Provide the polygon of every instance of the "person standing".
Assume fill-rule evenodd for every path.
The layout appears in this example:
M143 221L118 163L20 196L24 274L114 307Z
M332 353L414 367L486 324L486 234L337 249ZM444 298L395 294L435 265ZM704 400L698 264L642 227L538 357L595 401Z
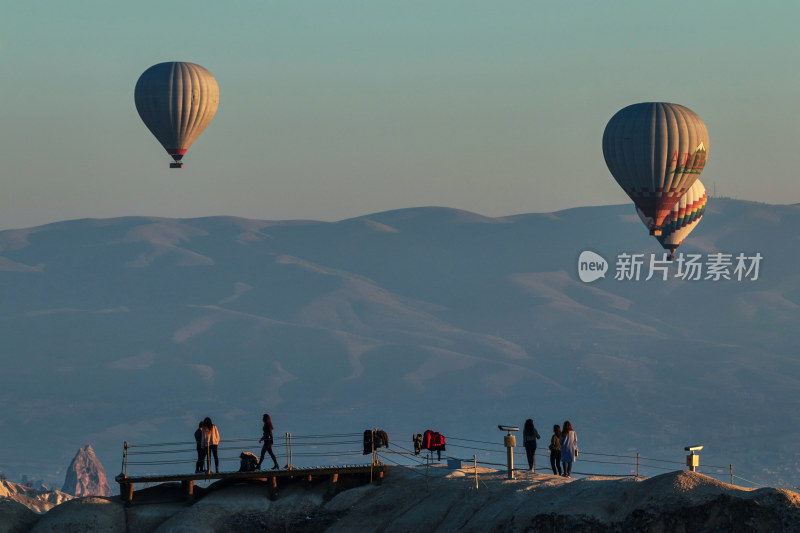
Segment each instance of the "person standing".
M563 469L563 475L568 478L571 477L572 465L576 458L578 452L577 443L577 436L569 421L565 421L562 428L562 434L560 440L561 450L561 458Z
M523 430L523 442L526 452L527 459L530 471L535 471L535 454L537 446L536 440L540 438L540 436L535 428L534 423L532 419L526 419Z
M201 445L204 423L201 421L198 428L194 433L194 435L196 442L196 446L197 456L195 473L199 473L203 472L204 461L205 457Z
M553 433L549 447L550 455L550 463L554 475L562 475L561 462L561 446L560 444L561 430L559 425L553 425Z
M274 463L273 470L279 469L279 466L275 456L272 450L273 440L273 426L269 414L264 414L262 418L263 423L262 432L262 438L258 441L263 443L257 468L260 469L266 452L268 452Z
M210 463L211 459L209 455L213 455L215 466L215 472L219 473L218 447L220 440L218 429L212 422L210 418L206 417L203 422L203 433L201 439L201 447L203 448L204 456L208 458L207 471L210 472Z

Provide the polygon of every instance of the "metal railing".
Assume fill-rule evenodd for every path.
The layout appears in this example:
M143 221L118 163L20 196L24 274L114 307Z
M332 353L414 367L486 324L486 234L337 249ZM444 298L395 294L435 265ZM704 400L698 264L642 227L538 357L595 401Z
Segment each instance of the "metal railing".
M363 442L361 433L323 435L296 435L287 433L274 438L272 449L283 469L294 469L296 459L304 466L310 466L311 462L323 461L341 464L344 458L364 455L361 446ZM186 467L187 470L194 467L198 461L198 454L196 443L191 441L149 443L130 443L126 441L123 446L123 453L121 474L127 476L131 470L138 475L151 474L169 468ZM239 469L240 453L246 451L260 457L262 445L257 438L235 438L221 440L218 446L218 458L223 470L234 471ZM203 458L206 472L210 473L212 461L209 448ZM233 462L234 468L228 467Z
M357 457L370 456L368 464L385 464L405 466L424 467L426 476L446 475L438 469L431 468L436 461L432 452L416 454L412 448L412 433L388 432L390 447L363 451L363 433L323 434L307 434L295 435L288 432L274 439L273 450L285 469L305 468L324 463L328 466L355 466L346 462ZM580 451L572 475L585 477L594 476L626 478L650 477L669 471L681 470L687 467L683 461L649 457L637 453L622 454ZM152 443L123 443L122 474L127 477L129 470L135 470L136 475L146 475L169 468L185 466L187 470L197 463L196 443L191 441ZM507 467L507 450L502 441L490 441L448 436L443 461L453 460L472 465L475 471L475 482L478 486L478 466L502 469ZM701 464L696 471L718 480L746 487L777 487L800 492L798 487L736 468L731 463L725 466ZM222 440L218 448L219 462L225 465L235 463L228 471L238 470L240 452L245 451L260 455L261 445L256 438L236 438ZM537 449L534 458L534 473L551 472L549 454L545 449ZM513 448L515 464L528 465L525 450L522 446ZM210 457L205 458L206 469L210 469ZM514 472L527 472L528 468L515 468Z
M687 468L685 461L649 457L643 456L639 453L622 454L580 451L574 466L580 469L571 471L573 476L590 477L642 478ZM482 466L503 469L509 465L506 459L507 449L501 439L496 442L456 437L446 437L447 453L442 454L443 461L452 460L473 466L477 480L477 467ZM695 471L721 481L749 488L776 487L800 492L796 486L740 469L735 469L733 464L725 465L701 464ZM392 446L400 451L379 450L379 459L393 465L414 466L425 466L427 473L431 474L430 464L434 461L433 454L426 450L418 455L408 447L397 444L399 433L389 433ZM537 447L534 457L534 472L552 474L549 451ZM527 466L527 457L524 447L513 447L515 463ZM514 472L528 472L529 468L515 468ZM401 440L411 440L407 437Z

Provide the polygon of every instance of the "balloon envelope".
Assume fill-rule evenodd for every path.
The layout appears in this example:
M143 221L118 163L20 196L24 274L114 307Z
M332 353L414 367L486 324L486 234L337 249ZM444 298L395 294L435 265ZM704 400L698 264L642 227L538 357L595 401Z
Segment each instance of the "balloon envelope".
M647 102L628 106L617 112L607 124L603 137L603 152L607 166L616 180L646 217L652 219L651 231L657 235L665 219L673 207L698 178L705 165L708 155L709 137L705 125L698 115L686 107L677 104L658 102Z
M175 161L180 161L187 150L207 126L215 115L219 101L219 89L216 81L209 71L197 64L184 62L165 62L150 67L141 75L136 84L134 97L137 110L144 123Z
M672 254L689 234L693 231L703 216L707 205L707 197L706 190L701 181L697 180L681 199L675 204L663 223L663 232L661 236L656 237L659 242L665 249L669 249ZM653 221L645 216L641 210L637 209L640 218L645 225L649 227Z

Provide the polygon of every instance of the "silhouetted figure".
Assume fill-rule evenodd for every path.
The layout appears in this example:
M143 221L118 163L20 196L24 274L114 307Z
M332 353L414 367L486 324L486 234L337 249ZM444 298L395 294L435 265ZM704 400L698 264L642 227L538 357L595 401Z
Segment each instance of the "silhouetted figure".
M534 471L535 461L535 454L537 447L536 439L540 439L540 436L535 428L534 423L532 419L526 419L523 429L523 442L526 452L527 459L530 471Z
M240 455L240 465L239 472L248 472L256 470L258 467L259 459L253 454L251 452L243 451Z
M562 434L560 439L561 451L561 458L563 469L563 475L568 478L571 477L572 466L577 454L577 436L569 421L565 421L562 428Z
M262 438L258 441L263 443L259 460L256 468L260 469L266 452L268 452L274 463L273 469L279 469L279 466L275 456L272 450L273 440L273 425L270 417L268 414L264 414L262 418L263 423L262 432Z
M554 475L562 475L561 460L561 446L560 444L561 430L559 425L553 425L553 433L549 447L550 455L550 463Z
M210 418L206 417L203 422L203 430L201 438L201 447L208 461L207 466L207 471L210 472L211 466L211 454L213 456L215 467L215 472L219 474L218 446L220 441L220 437L217 428L212 422Z
M196 441L197 456L195 473L203 472L204 461L205 459L205 455L201 446L201 443L204 425L202 421L199 424L198 429L194 432L194 436Z

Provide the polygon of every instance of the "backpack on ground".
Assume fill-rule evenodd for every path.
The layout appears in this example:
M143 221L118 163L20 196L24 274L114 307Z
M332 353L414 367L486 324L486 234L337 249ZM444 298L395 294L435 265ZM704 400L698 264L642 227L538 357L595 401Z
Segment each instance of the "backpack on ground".
M257 456L250 452L245 452L240 453L240 467L239 472L248 472L257 470L259 460Z

